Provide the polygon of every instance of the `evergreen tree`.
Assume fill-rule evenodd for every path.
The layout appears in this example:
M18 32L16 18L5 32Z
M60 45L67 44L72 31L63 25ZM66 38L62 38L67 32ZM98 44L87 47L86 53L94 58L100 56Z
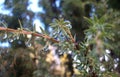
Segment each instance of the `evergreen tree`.
M0 26L0 40L1 42L6 40L10 42L11 46L8 48L0 47L0 77L49 77L47 76L54 77L70 77L74 76L79 77L107 77L105 76L112 77L120 77L120 54L119 50L120 46L120 35L120 19L119 21L120 16L119 11L120 13L119 6L119 0L91 0L39 0L39 4L43 9L44 12L38 14L41 18L45 26L45 31L40 27L41 33L37 33L34 28L32 24L33 18L35 14L31 11L27 10L28 0L5 0L4 4L6 9L12 9L12 16L6 15L1 14L0 21L1 19ZM50 33L46 32L48 30L49 26L53 29ZM115 64L117 65L115 68Z

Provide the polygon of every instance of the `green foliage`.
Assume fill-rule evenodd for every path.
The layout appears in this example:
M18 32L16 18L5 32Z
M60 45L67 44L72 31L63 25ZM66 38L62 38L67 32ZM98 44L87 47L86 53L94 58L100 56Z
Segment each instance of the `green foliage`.
M26 4L29 0L5 0L6 8L13 8L12 12L13 16L2 15L4 16L0 18L3 19L0 23L0 42L8 41L11 44L9 48L4 48L0 47L0 77L72 77L72 73L75 77L107 77L105 76L112 77L119 77L120 75L120 52L119 54L120 43L119 38L120 40L120 29L119 24L120 26L120 19L119 21L120 15L119 10L117 10L116 6L112 8L108 7L108 3L109 5L112 3L111 0L108 0L108 2L104 0L60 0L60 5L61 6L57 7L56 2L56 0L40 0L40 5L41 3L43 7L44 13L40 13L41 18L44 23L45 23L46 27L45 30L49 24L52 29L50 33L47 32L40 27L41 33L37 33L34 28L36 26L32 27L31 26L32 17L34 16L33 12L27 10ZM30 16L30 21L25 18L21 16L28 15ZM3 32L1 27L5 27L6 28ZM13 28L17 30L11 30L8 28ZM113 4L118 4L114 0ZM109 50L109 53L105 52ZM119 66L115 67L115 64ZM95 9L95 11L91 10ZM105 58L108 57L108 59ZM112 4L111 7L113 6ZM12 25L14 26L9 26Z
M53 32L52 36L58 39L60 39L60 41L70 39L71 35L70 34L71 25L69 21L65 21L64 23L64 19L57 20L55 19L53 23L50 24L53 29L53 30L52 34Z
M54 75L55 71L52 72L51 67L56 64L53 62L52 64L46 65L45 59L46 59L45 55L49 55L51 53L45 53L46 51L44 50L48 49L52 51L54 50L49 49L48 46L50 45L58 47L57 50L59 52L55 52L58 54L52 55L54 61L55 57L53 56L57 55L55 56L62 54L69 54L70 51L73 59L73 64L77 66L74 67L78 69L76 70L79 70L79 73L74 72L75 75L76 73L76 76L80 76L85 77L83 76L100 77L106 75L104 76L108 76L110 75L104 72L113 72L110 70L114 70L114 62L113 60L108 53L105 52L106 49L109 49L109 47L107 47L107 40L112 39L113 39L113 35L111 32L113 26L105 22L104 17L103 17L99 19L95 16L93 16L95 17L90 19L85 17L86 21L90 23L89 30L88 28L85 32L86 38L83 43L78 43L76 46L75 40L72 36L70 31L71 27L71 26L70 22L63 19L56 20L55 18L54 22L50 24L53 29L53 31L51 35L50 33L51 37L52 37L59 41L59 43L51 41L45 40L44 41L45 43L46 41L46 45L40 46L39 45L41 41L43 41L43 40L34 36L32 36L31 41L28 43L32 45L30 46L25 46L27 47L20 46L15 46L11 48L15 49L13 48L18 48L20 47L20 49L19 49L12 50L12 54L10 50L9 52L7 53L14 57L11 60L13 59L13 62L9 65L13 64L13 68L15 71L15 77L21 76L25 74L23 73L17 73L17 71L23 70L22 67L26 68L24 70L24 71L30 69L27 73L31 73L32 72L35 77L44 76L48 76L48 75L52 77L51 73L53 73L53 77L54 77ZM108 56L110 60L108 62L104 61L100 62L99 58L105 55ZM57 58L60 58L60 63L63 63L61 62L67 59L67 58L63 56L63 59L62 56ZM24 42L26 38L26 43L29 39L25 37L26 35L22 36L19 36L19 39L20 38L24 37ZM107 70L102 72L100 68L102 66ZM25 62L26 60L27 59L29 63L30 62L33 61L30 64ZM61 70L61 71L65 71L62 68L65 65L61 66ZM59 72L61 74L56 76L63 76L63 74ZM20 66L15 66L19 64L15 64L17 63L17 61L20 65ZM25 49L23 48L28 49L30 50L21 50L21 49ZM26 76L26 75L22 77L26 77L29 76L29 74ZM66 75L67 77L71 77L72 76ZM6 56L7 60L8 60L10 59ZM47 69L51 70L51 72L49 71L47 71ZM34 67L34 70L33 70L30 68L32 68ZM10 74L12 74L8 72L8 76ZM2 57L3 61L4 63L4 59ZM65 66L70 66L66 64ZM66 73L67 75L67 71L63 73ZM43 50L44 51L39 51L39 50ZM18 35L15 36L18 37ZM64 38L61 37L64 36ZM14 42L13 45L15 45ZM19 58L20 60L20 61L18 60ZM34 66L35 64L37 66ZM54 70L56 69L54 68L53 68ZM7 34L9 35L8 32ZM8 39L10 38L5 38ZM4 68L6 69L5 66ZM34 30L33 32L35 32ZM14 34L12 35L14 36ZM16 37L12 37L14 38ZM44 39L46 39L45 37ZM20 69L18 68L20 67ZM74 70L73 68L72 70ZM109 66L111 67L108 67Z
M111 24L105 22L105 16L104 16L99 19L95 16L93 18L89 19L85 17L85 18L88 22L90 25L89 30L88 28L85 32L87 40L90 41L88 40L93 41L91 39L97 37L95 36L99 33L98 32L100 33L99 38L103 40L108 41L105 39L110 39L115 40L113 39L114 33L112 32L112 28L115 27ZM95 39L93 39L93 40L94 40Z
M113 0L115 1L109 0L108 1L109 7L113 7L112 8L120 10L119 7L120 9L120 5L118 4L120 1L118 0Z
M4 4L4 8L7 10L11 10L11 13L8 15L2 15L0 19L2 20L0 21L3 21L7 23L6 25L10 28L16 29L20 27L18 20L20 20L23 25L24 28L30 27L29 28L32 26L32 23L31 23L34 16L34 14L31 10L30 12L27 8L28 6L28 0L18 0L20 1L16 0L10 0L12 1L8 0L5 0ZM26 16L30 17L29 18L29 22L28 20Z

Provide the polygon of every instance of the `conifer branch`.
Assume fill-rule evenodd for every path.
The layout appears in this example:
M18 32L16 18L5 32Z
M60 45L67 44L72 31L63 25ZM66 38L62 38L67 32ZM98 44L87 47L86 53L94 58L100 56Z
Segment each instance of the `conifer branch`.
M0 27L0 31L3 31L15 33L25 34L28 35L26 34L31 34L31 35L45 38L53 42L58 43L59 41L47 35L42 34L33 32L31 32L24 30L17 30L9 28Z
M58 43L61 42L47 35L34 32L30 31L32 32L28 31L27 31L23 29L18 30L20 29L17 30L9 28L0 27L0 31L4 31L9 32L22 34L29 35L30 34L31 35L40 37L45 38L55 43ZM70 32L68 33L72 41L75 45L75 49L79 50L79 49L76 44L75 41Z

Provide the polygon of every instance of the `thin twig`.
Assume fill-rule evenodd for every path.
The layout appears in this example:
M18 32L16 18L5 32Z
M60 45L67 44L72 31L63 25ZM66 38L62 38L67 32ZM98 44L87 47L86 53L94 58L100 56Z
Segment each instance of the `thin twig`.
M5 31L14 33L27 34L25 35L30 34L31 34L31 35L45 38L53 42L54 42L58 43L59 41L47 35L37 33L33 32L31 32L23 30L17 30L9 28L0 27L0 31Z
M75 41L70 31L67 31L67 32L71 39L74 44L75 42Z

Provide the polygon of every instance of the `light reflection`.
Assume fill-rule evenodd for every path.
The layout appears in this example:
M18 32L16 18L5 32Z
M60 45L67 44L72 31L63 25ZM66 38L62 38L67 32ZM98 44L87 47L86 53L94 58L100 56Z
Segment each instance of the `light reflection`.
M10 47L10 46L9 42L3 42L1 43L0 41L0 47L3 48Z

